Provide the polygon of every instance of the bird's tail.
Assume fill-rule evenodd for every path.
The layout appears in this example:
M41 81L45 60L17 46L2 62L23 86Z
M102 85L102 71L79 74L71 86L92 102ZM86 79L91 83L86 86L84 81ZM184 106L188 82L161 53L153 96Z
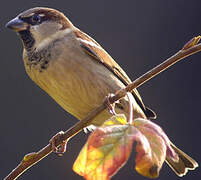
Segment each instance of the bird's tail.
M179 156L179 160L180 161L176 162L171 159L167 157L166 160L167 163L176 174L181 177L185 175L188 171L189 170L194 170L197 166L198 168L198 163L193 159L189 156L179 149L173 144L171 144L171 146L178 155Z

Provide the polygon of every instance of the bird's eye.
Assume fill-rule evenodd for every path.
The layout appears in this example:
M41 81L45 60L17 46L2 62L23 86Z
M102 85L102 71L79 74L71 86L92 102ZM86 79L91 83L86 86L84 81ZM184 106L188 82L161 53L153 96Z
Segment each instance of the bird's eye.
M31 18L32 24L36 24L41 22L41 18L38 14L34 14Z

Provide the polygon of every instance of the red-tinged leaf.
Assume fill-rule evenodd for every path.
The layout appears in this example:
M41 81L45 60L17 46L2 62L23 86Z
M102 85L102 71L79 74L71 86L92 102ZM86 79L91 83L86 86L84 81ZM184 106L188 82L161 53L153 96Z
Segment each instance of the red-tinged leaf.
M128 124L124 115L117 115L104 123L102 127L96 129L89 137L87 142L82 149L80 153L73 166L74 171L88 180L107 180L115 174L127 161L129 157L132 150L133 141L137 141L136 149L137 153L136 160L136 171L145 176L153 178L158 177L161 167L164 162L167 155L173 159L178 161L178 157L170 145L170 141L161 128L152 122L148 120L137 118L139 119L135 119L132 125Z
M89 180L107 180L117 172L119 168L121 168L126 162L131 152L134 140L141 142L143 144L143 148L147 152L149 152L150 146L146 139L136 128L131 125L127 124L125 117L121 116L113 118L108 121L104 124L102 128L99 128L92 133L89 138L87 142L81 151L78 157L73 166L73 170L80 175Z
M159 126L148 120L142 119L139 118L134 121L134 126L145 136L149 143L151 148L151 156L142 153L142 148L140 144L138 143L136 147L137 154L136 161L136 165L135 169L141 174L148 177L154 178L159 176L159 172L166 158L167 152L169 156L170 153L172 158L176 161L178 160L178 156L177 155L171 147L170 145L170 141L164 132Z

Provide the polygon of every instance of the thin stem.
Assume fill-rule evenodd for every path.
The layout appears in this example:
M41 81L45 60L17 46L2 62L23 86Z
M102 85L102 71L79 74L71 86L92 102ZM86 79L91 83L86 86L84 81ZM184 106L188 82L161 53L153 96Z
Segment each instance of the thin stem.
M131 125L133 122L133 100L132 102L133 97L131 93L128 92L127 95L128 100L129 104L129 118L128 123Z
M128 93L126 92L131 92L133 89L138 87L157 75L168 68L184 58L201 51L201 43L197 44L200 38L200 36L199 36L192 39L187 43L184 46L184 48L174 55L162 63L146 73L124 88L117 91L113 97L110 97L110 102L111 104L123 97ZM12 180L16 179L28 169L38 162L44 158L52 152L51 145L49 144L36 153L32 153L25 156L23 160L20 163L8 176L3 179L5 180ZM60 145L63 141L64 140L68 140L72 137L78 133L84 128L91 124L92 121L94 117L95 117L105 109L107 108L107 104L106 99L101 105L96 108L91 112L89 114L87 117L80 121L64 133L63 138L59 139L58 140L55 144L56 146Z

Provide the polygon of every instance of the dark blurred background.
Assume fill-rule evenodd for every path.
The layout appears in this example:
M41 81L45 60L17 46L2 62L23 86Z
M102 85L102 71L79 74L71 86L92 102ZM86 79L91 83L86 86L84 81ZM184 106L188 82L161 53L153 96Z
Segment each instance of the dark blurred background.
M129 75L133 79L134 79L172 55L180 49L189 40L193 37L201 34L201 0L187 1L164 1L158 0L152 1L146 0L136 1L105 0L97 1L87 0L83 1L73 0L54 1L48 0L45 3L40 0L31 1L23 0L14 1L8 0L1 3L0 9L1 25L1 54L0 77L1 86L0 101L1 110L0 141L1 152L0 159L0 178L5 177L20 161L25 154L34 151L38 150L48 143L49 139L60 130L65 130L72 126L77 120L62 109L44 92L31 81L26 74L23 66L22 57L22 45L17 35L4 27L5 23L22 11L32 7L41 6L52 7L64 12L74 24L97 40L115 59ZM201 64L201 53L198 53L177 64L139 88L139 90L144 100L145 104L153 109L157 112L158 117L155 122L161 125L172 141L179 147L201 163L201 146L200 115L201 87L200 82L201 72L200 68ZM27 179L31 180L46 179L51 180L56 179L60 180L71 179L83 179L72 171L72 165L85 141L87 136L82 132L68 143L67 151L62 158L52 154L33 167L18 179L21 180ZM133 170L134 164L134 155L132 155L129 161L113 178L114 180L123 179L146 179ZM160 179L167 180L175 180L179 179L167 165L164 165L160 173ZM197 180L201 178L201 170L198 168L186 175L183 179L188 180L192 179Z

